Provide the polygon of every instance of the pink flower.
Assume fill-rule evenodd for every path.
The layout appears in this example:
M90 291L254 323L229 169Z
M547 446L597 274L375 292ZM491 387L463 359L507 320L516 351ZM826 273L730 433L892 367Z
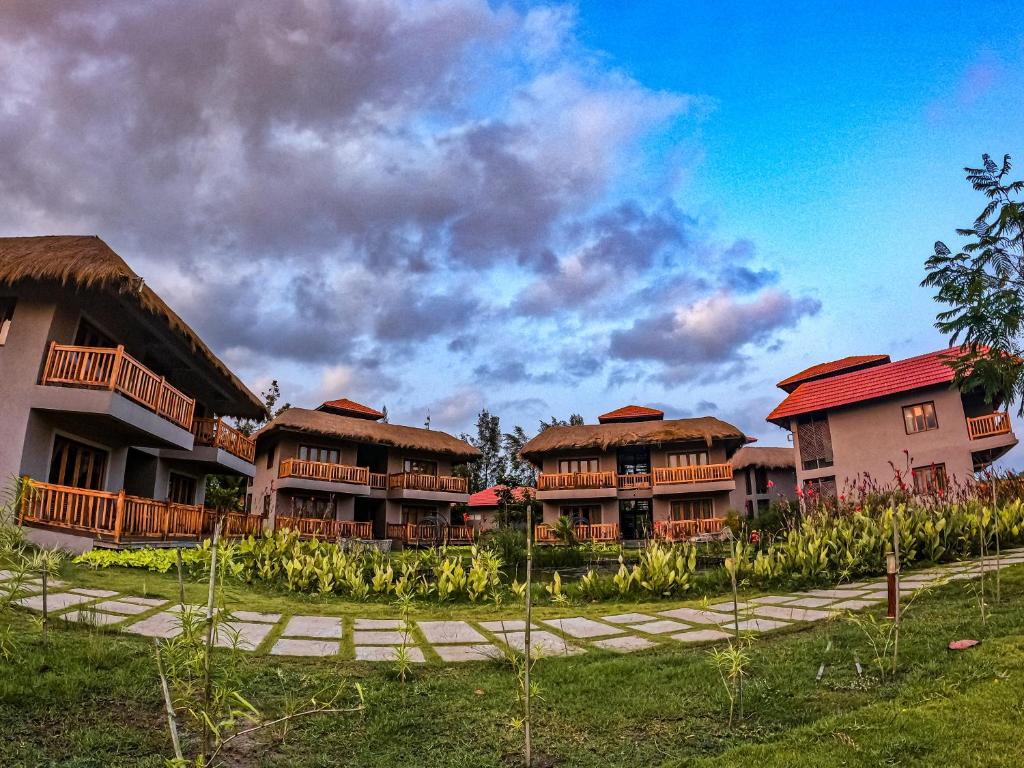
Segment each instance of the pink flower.
M799 489L796 489L796 494L798 498L803 498L804 494L803 490Z
M758 530L753 530L750 535L750 539L751 543L755 545L759 544L760 540L760 534Z
M767 484L767 487L770 489L774 488L775 485L773 481L771 480L769 480Z

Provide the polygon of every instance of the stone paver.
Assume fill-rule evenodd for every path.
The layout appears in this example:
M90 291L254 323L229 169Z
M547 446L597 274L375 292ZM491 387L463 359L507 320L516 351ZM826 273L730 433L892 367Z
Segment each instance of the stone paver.
M91 601L93 598L88 596L69 593L57 593L55 594L48 594L46 602L48 611L53 612L60 611L72 606ZM17 604L35 611L42 611L43 605L43 599L42 595L39 595L20 599L16 601Z
M581 617L574 617L562 619L546 620L541 622L555 628L574 638L585 638L598 637L621 634L625 631L618 627L609 626L597 621Z
M356 646L365 645L401 645L403 642L403 633L395 631L366 631L356 630L354 633L354 643Z
M242 610L231 612L232 617L240 621L250 622L265 623L273 624L280 620L282 614L276 613L267 613Z
M709 606L709 610L720 613L725 613L730 614L734 612L733 601L729 601L712 604ZM741 601L736 604L740 612L751 606L746 602Z
M94 607L98 610L111 613L127 615L137 615L152 610L149 606L140 605L135 603L119 601L105 601L98 604Z
M121 615L114 615L84 608L73 608L73 609L60 615L61 620L70 621L98 626L113 625L125 621L126 617Z
M244 650L255 650L269 634L273 626L265 623L235 621L218 625L215 643L218 647L234 647Z
M550 632L540 630L531 633L531 649L530 653L532 657L577 655L585 651L581 648L571 644ZM509 646L525 654L525 632L514 631L498 636Z
M732 621L732 617L724 614L686 607L659 612L659 615L671 618L676 618L690 623L707 624L720 624Z
M641 624L631 625L631 629L648 634L664 634L681 631L691 628L685 624L675 621L667 619Z
M605 621L615 624L633 624L654 621L657 617L640 613L623 613L610 616L600 617Z
M837 588L835 589L823 589L806 591L806 595L814 597L824 597L836 599L848 599L855 598L864 594L865 590L861 589L847 589Z
M355 648L355 659L361 661L394 661L397 659L398 649L392 646L361 646ZM406 647L409 660L415 663L423 663L425 660L422 650L416 647Z
M764 632L769 631L790 625L786 622L770 619L759 618L740 621L738 627L741 632Z
M888 595L887 590L880 590L882 591L871 592L865 595L860 598L855 598L853 599L876 600L883 600L887 599Z
M282 634L287 637L301 637L339 639L342 633L341 619L334 617L306 616L293 616L288 622Z
M116 596L118 593L115 591L99 589L83 588L74 588L68 591L78 594L85 595L97 598L107 598Z
M845 610L856 611L871 606L875 605L880 601L869 599L852 599L837 603L832 606L833 610Z
M629 653L648 649L658 644L646 638L630 635L609 638L595 641L592 644L603 649L620 653Z
M271 655L314 657L323 657L335 655L339 652L340 645L339 641L314 640L287 638L280 638L270 650Z
M517 620L508 620L479 622L480 626L489 631L497 633L517 631L521 631L525 630L525 621L516 619ZM531 624L531 629L538 629L536 624Z
M123 631L148 637L167 638L174 638L181 632L180 621L178 615L168 612L162 612L146 618L124 628Z
M417 625L429 644L469 644L486 643L486 638L464 621L418 621Z
M754 614L759 617L766 617L786 620L787 621L799 621L803 622L827 619L831 615L831 612L806 608L783 606L762 606L753 610Z
M786 604L786 607L816 608L830 605L835 602L835 598L811 597L807 597L798 599Z
M723 631L708 629L700 629L672 635L672 639L684 642L707 642L728 639L731 635Z
M495 646L488 644L475 644L473 645L445 645L435 646L434 650L444 662L451 663L500 659L501 653Z
M795 600L798 597L795 595L767 595L754 598L749 602L761 604L781 604L788 603Z
M124 602L131 602L152 607L159 607L164 605L169 601L161 598L154 598L131 596L124 596L119 599Z
M392 630L401 629L403 622L399 619L374 619L356 618L354 625L355 630Z

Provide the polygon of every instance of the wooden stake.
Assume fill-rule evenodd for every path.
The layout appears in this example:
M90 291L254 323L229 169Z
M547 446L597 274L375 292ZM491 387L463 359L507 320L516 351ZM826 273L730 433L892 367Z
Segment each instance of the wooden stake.
M179 603L183 608L185 604L185 591L183 577L183 560L180 547L176 548L176 554L177 570L179 590Z
M180 761L184 760L180 745L175 714L167 680L163 669L161 651L159 640L154 637L154 643L156 650L156 657L158 672L160 678L168 724L176 759Z
M533 503L530 499L527 504L527 532L525 614L526 619L524 633L525 657L524 688L524 725L525 747L525 764L527 768L532 767L531 720L531 707L530 692L531 652L532 587L533 529Z

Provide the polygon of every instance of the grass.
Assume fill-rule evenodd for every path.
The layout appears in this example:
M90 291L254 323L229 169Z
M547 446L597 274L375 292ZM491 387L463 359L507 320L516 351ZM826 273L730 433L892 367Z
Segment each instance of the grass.
M974 592L963 582L949 584L917 599L905 623L899 673L883 682L871 673L868 644L857 628L842 620L756 640L752 648L752 675L746 687L746 716L732 731L726 727L728 702L706 650L668 642L649 652L624 657L592 650L582 657L541 660L534 669L541 686L535 726L537 765L588 768L602 766L1018 766L1024 757L1018 731L1024 703L1024 565L1003 572L1003 599L982 628ZM360 682L368 692L367 711L355 716L318 716L294 725L283 741L280 733L266 733L229 755L229 765L268 768L323 768L340 765L505 768L519 764L520 734L512 728L516 682L510 669L498 663L417 666L403 687L389 666L330 660L297 660L255 655L240 666L241 690L269 716L279 713L299 696ZM19 657L0 664L0 728L4 767L162 766L170 750L149 641L55 621L49 646L44 647L34 617L20 612L12 615ZM317 600L267 594L229 586L228 599L251 598L244 608L260 610L288 609L316 613ZM138 573L77 573L75 581L138 593ZM145 574L149 593L175 599L178 587L172 577ZM396 608L372 603L344 609L360 616L396 615ZM960 654L944 650L949 639L982 638L980 647ZM830 666L819 684L814 677L831 638ZM858 677L852 664L855 652L865 664L865 677ZM340 601L331 601L324 612L342 613ZM430 614L466 611L462 604Z

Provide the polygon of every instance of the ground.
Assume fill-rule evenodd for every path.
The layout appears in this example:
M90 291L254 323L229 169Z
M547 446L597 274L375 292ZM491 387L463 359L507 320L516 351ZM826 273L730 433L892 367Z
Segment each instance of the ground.
M591 647L585 655L540 660L534 670L541 689L536 713L535 742L542 766L734 766L1019 765L1024 758L1018 727L1024 708L1024 565L1003 571L1000 600L983 626L974 582L955 582L919 597L911 607L901 642L899 671L893 679L879 680L865 635L847 619L800 626L755 640L743 720L733 729L727 727L728 702L706 648L666 642L641 653L620 655ZM445 666L435 659L417 667L403 686L390 666L333 659L294 659L249 654L240 669L243 691L269 716L306 692L360 683L367 692L367 710L361 714L317 717L294 725L287 734L268 733L230 756L232 765L307 768L326 766L516 766L522 734L510 725L516 714L516 679L500 661ZM19 611L12 627L19 654L12 662L0 662L0 731L6 736L4 766L161 766L170 750L149 640L92 628L55 623L46 646L33 616ZM149 593L175 598L176 586L168 576L74 570L74 580L139 594L142 578ZM228 599L247 597L246 609L295 611L294 596L260 594L242 587L231 587ZM540 615L590 615L651 610L659 606L622 603L597 607L545 608ZM395 616L390 605L351 605L348 616ZM983 644L967 652L946 651L949 640L977 636ZM311 598L299 600L303 614L340 612ZM420 609L418 618L445 618L466 608ZM513 611L476 608L482 620ZM866 665L863 678L854 669L855 656ZM822 661L828 662L821 683L814 680Z

